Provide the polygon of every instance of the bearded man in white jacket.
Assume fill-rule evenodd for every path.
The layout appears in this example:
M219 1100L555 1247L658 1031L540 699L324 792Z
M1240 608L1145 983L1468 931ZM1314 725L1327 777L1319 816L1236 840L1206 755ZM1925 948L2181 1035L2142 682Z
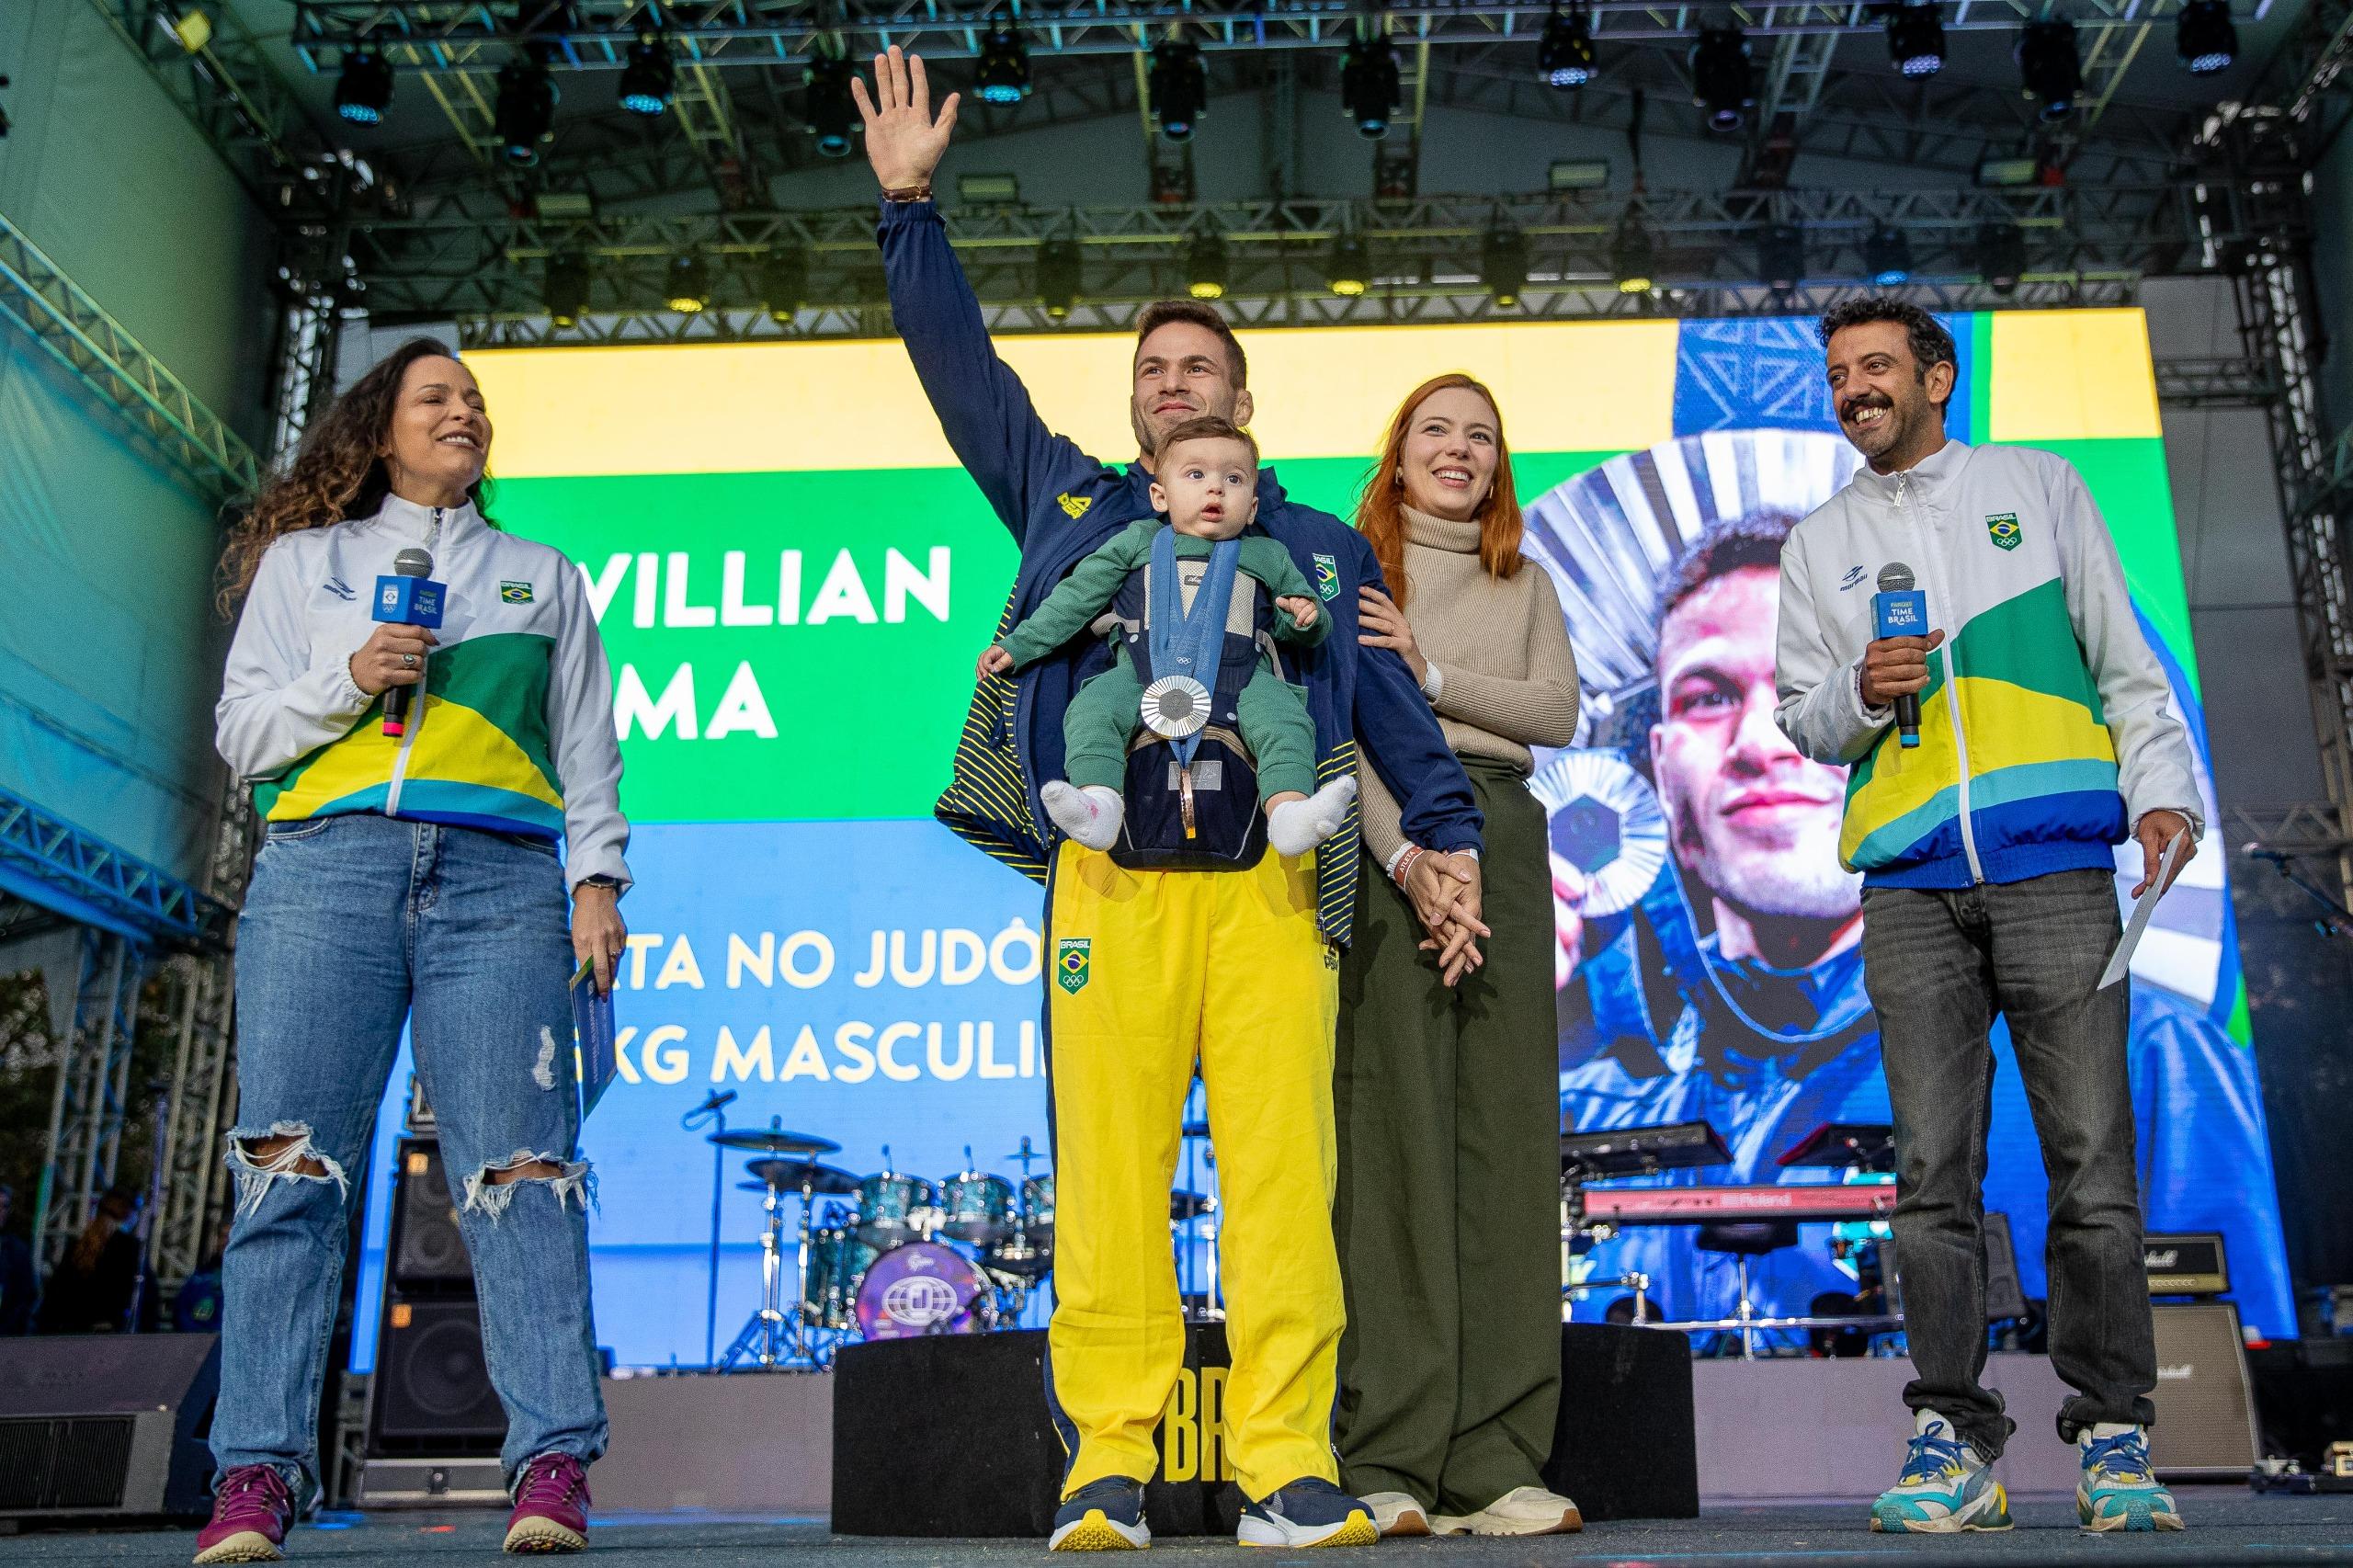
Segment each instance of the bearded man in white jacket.
M2168 845L2185 864L2201 830L2189 743L2131 607L2116 549L2079 473L2053 453L1949 440L1943 422L1959 369L1952 337L1925 311L1872 297L1842 304L1821 322L1830 393L1843 431L1867 460L1844 489L1794 529L1781 557L1776 718L1802 753L1849 767L1840 859L1864 875L1862 949L1896 1129L1899 1197L1893 1225L1915 1377L1904 1392L1916 1429L1897 1483L1872 1506L1873 1529L1934 1533L2008 1528L2006 1498L1988 1470L2015 1426L1981 1381L1986 1351L1982 1190L1996 1012L2007 1019L2050 1178L2049 1278L2052 1363L2075 1392L2059 1412L2059 1435L2080 1449L2079 1521L2097 1531L2181 1528L2174 1498L2154 1480L2146 1445L2156 1361L2145 1278L2127 1049L2129 994L2097 983L2120 934L2112 846L2137 836L2153 879ZM1927 599L1925 635L1877 636L1871 593L1882 567L1904 562ZM1916 699L1916 735L1896 736L1901 699Z

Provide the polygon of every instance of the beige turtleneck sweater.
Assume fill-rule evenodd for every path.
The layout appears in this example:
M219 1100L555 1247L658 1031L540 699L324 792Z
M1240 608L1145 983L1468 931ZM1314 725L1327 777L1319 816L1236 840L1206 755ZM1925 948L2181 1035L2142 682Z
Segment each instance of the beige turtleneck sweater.
M1497 581L1487 574L1479 557L1481 528L1476 520L1448 521L1407 507L1404 566L1409 587L1404 612L1416 642L1436 674L1435 710L1449 746L1460 755L1496 759L1526 772L1532 767L1530 746L1566 746L1574 739L1579 703L1577 670L1554 585L1544 568L1526 557L1517 575ZM1386 868L1404 846L1398 805L1372 769L1360 770L1363 838L1377 863Z

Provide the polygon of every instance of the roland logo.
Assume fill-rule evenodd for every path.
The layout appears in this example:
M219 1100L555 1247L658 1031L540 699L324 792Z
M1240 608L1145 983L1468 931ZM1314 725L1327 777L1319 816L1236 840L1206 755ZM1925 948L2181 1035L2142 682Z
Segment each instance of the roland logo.
M2150 1251L2145 1255L2144 1265L2146 1269L2154 1271L2176 1267L2180 1256L2177 1248L2160 1251Z
M2159 1382L2189 1381L2196 1375L2193 1362L2175 1365L2160 1365L2156 1371Z

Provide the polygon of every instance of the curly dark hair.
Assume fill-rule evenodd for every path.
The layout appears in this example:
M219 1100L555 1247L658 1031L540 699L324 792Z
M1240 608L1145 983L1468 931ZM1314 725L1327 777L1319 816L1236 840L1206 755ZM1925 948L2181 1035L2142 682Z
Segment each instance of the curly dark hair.
M391 491L391 481L379 451L389 429L407 368L423 358L456 358L449 347L436 338L421 336L409 340L360 378L308 426L294 459L266 482L249 511L232 528L222 555L217 606L224 618L233 616L249 589L267 548L283 535L375 515ZM466 492L486 521L491 483L485 475Z
M1762 509L1733 517L1720 517L1708 524L1660 579L1657 585L1656 623L1661 624L1687 598L1715 579L1739 570L1754 568L1778 570L1782 549L1800 518L1779 509Z
M1927 371L1940 361L1958 365L1956 343L1950 333L1927 312L1911 303L1885 295L1868 295L1844 301L1824 315L1817 325L1821 342L1826 347L1835 333L1859 324L1887 323L1903 326L1915 361L1915 375L1924 383Z

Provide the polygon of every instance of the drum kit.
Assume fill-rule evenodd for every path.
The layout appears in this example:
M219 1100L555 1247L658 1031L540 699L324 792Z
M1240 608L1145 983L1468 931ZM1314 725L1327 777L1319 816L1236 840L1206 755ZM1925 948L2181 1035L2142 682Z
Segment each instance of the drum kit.
M824 1162L842 1147L832 1140L783 1129L779 1117L765 1129L720 1129L705 1138L722 1160L729 1150L751 1154L737 1187L761 1194L761 1300L731 1344L713 1360L717 1369L823 1370L842 1343L1011 1329L1052 1274L1055 1241L1055 1182L1052 1173L1033 1170L1046 1159L1027 1136L1005 1160L1021 1171L1018 1179L977 1170L968 1145L964 1170L938 1181L894 1170L885 1144L882 1170L864 1176ZM1186 1312L1195 1319L1224 1316L1217 1278L1218 1202L1214 1190L1214 1160L1205 1122L1194 1118L1183 1125L1185 1185L1170 1195L1170 1228Z
M1029 1296L1051 1275L1054 1233L1054 1182L1051 1174L1031 1174L1044 1157L1027 1139L1007 1159L1023 1172L1018 1182L973 1169L969 1147L965 1170L938 1182L891 1169L888 1146L883 1149L884 1170L862 1176L822 1161L841 1149L831 1140L784 1130L779 1121L764 1130L720 1130L706 1140L721 1149L752 1153L741 1188L763 1194L761 1300L716 1365L720 1368L822 1369L842 1342L983 1332L1016 1324Z

